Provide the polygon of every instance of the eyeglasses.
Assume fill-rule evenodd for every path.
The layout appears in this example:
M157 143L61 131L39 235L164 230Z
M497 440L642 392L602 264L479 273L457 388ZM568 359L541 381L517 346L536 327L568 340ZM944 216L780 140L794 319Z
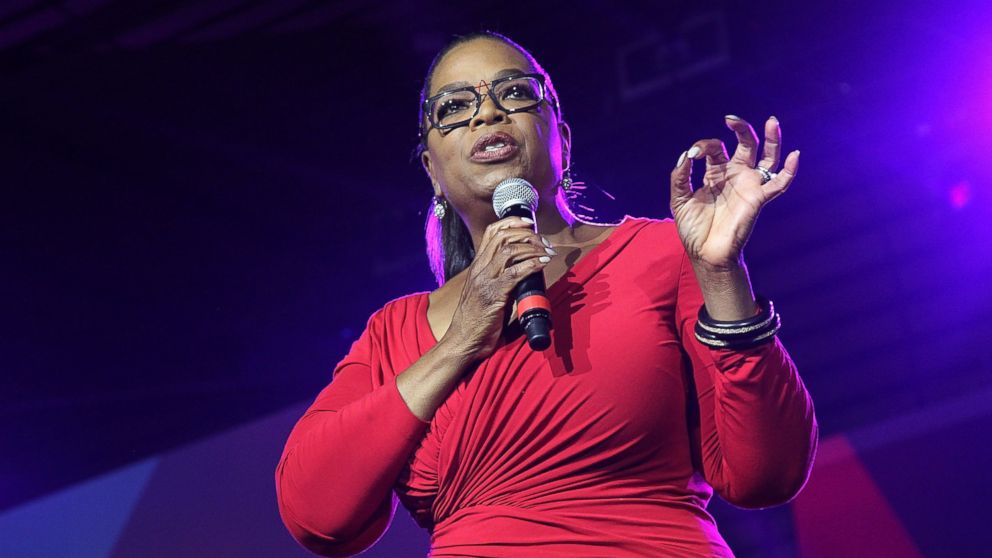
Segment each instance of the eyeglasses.
M558 106L554 96L548 93L543 74L518 74L493 80L478 86L470 86L440 93L429 98L424 101L423 109L431 125L421 133L423 137L432 128L444 131L467 125L479 112L486 95L490 97L498 108L507 114L532 110L546 100L558 114ZM487 87L488 91L485 96L478 91L482 87Z

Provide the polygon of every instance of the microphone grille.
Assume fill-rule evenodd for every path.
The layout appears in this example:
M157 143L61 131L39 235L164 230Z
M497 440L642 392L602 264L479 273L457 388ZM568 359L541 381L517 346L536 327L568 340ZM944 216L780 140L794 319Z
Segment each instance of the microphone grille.
M493 207L498 217L503 218L505 211L510 207L516 205L524 205L530 208L532 212L536 212L538 203L538 194L532 185L527 181L521 178L508 178L499 183L496 187L493 194Z

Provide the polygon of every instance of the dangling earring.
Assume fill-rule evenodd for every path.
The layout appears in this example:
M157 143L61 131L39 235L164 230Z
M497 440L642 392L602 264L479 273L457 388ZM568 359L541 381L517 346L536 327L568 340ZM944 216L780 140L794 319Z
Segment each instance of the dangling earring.
M567 193L572 187L573 183L572 178L570 172L570 168L563 169L561 184L562 189Z
M439 220L443 220L446 214L446 202L443 197L438 196L434 196L433 201L433 212L435 216Z

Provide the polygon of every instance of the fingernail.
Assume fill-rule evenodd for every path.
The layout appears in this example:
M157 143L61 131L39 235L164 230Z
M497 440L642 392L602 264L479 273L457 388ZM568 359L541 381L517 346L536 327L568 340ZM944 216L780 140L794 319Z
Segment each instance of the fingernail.
M556 251L549 247L544 249L546 250L546 251L549 255L553 256L558 254Z
M677 163L676 167L679 168L682 166L687 156L687 152L685 150L680 156Z
M537 259L542 263L549 263L551 260L552 259L548 256L542 256Z
M700 154L701 150L698 146L693 146L687 153L688 158L693 159L697 157Z
M742 119L741 118L737 116L732 114L729 114L725 116L726 119L738 121Z
M796 149L798 150L795 150L795 153L797 157L800 155L800 150Z
M778 120L774 115L769 117L769 120L775 121L777 124Z
M534 222L531 218L525 217L521 217L521 220L528 224L534 224Z
M542 241L542 242L546 247L550 248L553 246L552 245L548 239L546 237L542 236L540 237Z

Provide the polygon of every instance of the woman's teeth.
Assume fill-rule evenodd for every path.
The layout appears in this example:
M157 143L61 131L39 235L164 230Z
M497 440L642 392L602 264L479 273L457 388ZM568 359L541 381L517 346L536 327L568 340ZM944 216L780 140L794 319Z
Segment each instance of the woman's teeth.
M501 142L495 144L489 145L485 147L485 151L494 151L504 147L506 145L505 144Z

